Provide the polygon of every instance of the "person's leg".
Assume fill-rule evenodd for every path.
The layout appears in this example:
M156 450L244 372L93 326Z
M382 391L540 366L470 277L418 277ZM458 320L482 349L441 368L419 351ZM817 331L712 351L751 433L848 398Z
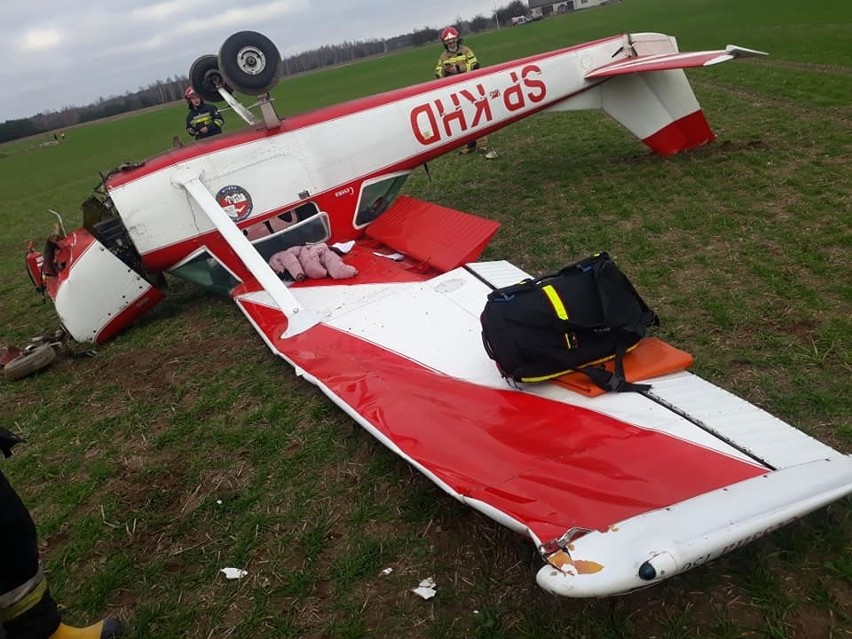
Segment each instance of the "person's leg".
M475 151L477 147L477 142L469 142L459 150L460 155L464 155L469 154Z
M123 623L110 617L88 628L75 628L62 624L57 605L51 595L40 567L36 529L30 514L4 475L0 471L0 622L5 633L5 639L111 639L124 635Z
M30 514L1 471L0 474L0 616L7 639L29 638L40 639L48 637L56 631L60 624L60 616L55 602L51 597L39 565L36 530Z
M496 151L488 146L488 139L486 135L476 140L475 146L477 151L487 159L493 159L497 157Z

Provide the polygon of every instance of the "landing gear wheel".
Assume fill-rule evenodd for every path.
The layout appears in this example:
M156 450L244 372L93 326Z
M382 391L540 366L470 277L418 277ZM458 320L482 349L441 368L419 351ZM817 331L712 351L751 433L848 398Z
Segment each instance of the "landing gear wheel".
M232 89L228 86L219 68L218 59L215 55L210 54L199 57L192 65L189 74L190 83L197 93L207 102L222 102L223 98L217 89L222 86L232 93Z
M16 380L21 379L45 368L53 362L57 354L52 347L48 345L41 345L30 351L24 353L4 366L4 376L10 380Z
M232 35L223 44L218 55L218 66L227 83L238 91L251 95L260 95L266 93L275 86L280 77L280 54L274 43L262 34L250 31L242 31Z

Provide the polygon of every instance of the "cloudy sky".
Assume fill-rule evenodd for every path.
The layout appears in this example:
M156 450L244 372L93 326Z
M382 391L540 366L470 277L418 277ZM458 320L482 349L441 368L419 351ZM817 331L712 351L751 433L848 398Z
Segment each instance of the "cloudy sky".
M217 54L222 42L232 33L242 30L256 30L270 37L284 57L323 45L395 36L426 26L439 28L460 19L492 14L495 8L509 3L504 0L468 0L462 3L443 0L115 0L111 2L87 0L0 0L0 19L5 35L0 41L0 86L4 86L0 103L0 122L29 116L67 106L81 106L109 96L120 95L174 75L187 75L192 62L202 54Z

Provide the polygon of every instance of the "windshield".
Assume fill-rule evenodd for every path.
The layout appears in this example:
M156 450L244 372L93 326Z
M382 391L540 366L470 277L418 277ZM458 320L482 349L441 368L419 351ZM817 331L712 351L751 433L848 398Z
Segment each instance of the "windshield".
M410 173L408 172L384 178L369 184L365 183L362 189L355 221L355 227L363 226L371 222L381 215L390 205L399 193Z

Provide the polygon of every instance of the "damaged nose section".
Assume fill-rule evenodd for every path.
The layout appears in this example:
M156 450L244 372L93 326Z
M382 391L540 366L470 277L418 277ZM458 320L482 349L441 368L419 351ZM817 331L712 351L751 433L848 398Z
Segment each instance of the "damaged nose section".
M77 229L57 242L57 250L51 258L51 271L45 271L45 288L52 299L62 324L75 341L103 343L128 327L163 299L163 292L128 265L85 229Z

